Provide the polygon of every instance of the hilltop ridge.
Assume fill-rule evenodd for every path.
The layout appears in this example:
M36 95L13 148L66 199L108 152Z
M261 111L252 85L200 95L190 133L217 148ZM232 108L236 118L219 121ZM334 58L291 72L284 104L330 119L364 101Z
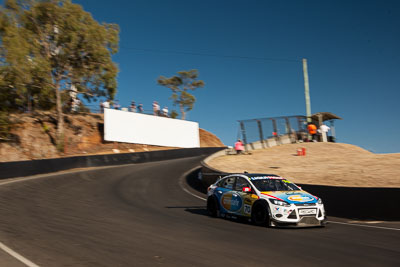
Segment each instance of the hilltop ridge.
M241 172L245 171L259 173L273 173L287 178L295 183L328 185L335 186L378 187L400 187L400 153L394 154L375 154L354 145L341 143L317 143L312 142L308 143L289 144L263 149L252 151L252 155L226 155L212 159L208 164L212 167L225 172ZM306 150L306 156L297 156L297 149L302 148L303 146Z
M65 115L65 148L63 152L59 152L55 146L56 118L55 114L48 112L36 112L32 114L12 114L9 119L13 124L10 141L6 142L0 142L0 162L52 158L81 155L119 153L140 152L158 150L173 149L176 147L167 147L125 143L109 142L103 140L103 114L69 114ZM223 147L224 145L218 137L211 133L203 129L199 129L201 147Z

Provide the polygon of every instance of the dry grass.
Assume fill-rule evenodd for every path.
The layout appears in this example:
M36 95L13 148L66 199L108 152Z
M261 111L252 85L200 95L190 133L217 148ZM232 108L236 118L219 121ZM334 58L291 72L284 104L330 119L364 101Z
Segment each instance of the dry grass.
M373 187L400 187L400 153L394 154L374 154L354 145L335 143L305 143L301 144L291 144L278 146L261 150L253 151L251 155L228 155L216 158L210 161L208 165L225 172L241 172L245 171L252 172L277 174L287 178L296 183L329 185L340 186ZM306 156L296 156L297 149L302 147L306 148Z
M108 154L117 152L124 153L174 149L174 147L168 147L138 144L111 142L107 142L103 140L103 114L69 114L65 116L66 120L65 127L65 150L61 153L57 150L54 142L56 135L56 117L55 113L49 112L38 112L34 114L12 114L11 119L14 123L12 132L16 138L17 142L0 142L0 162L53 158L85 155ZM213 134L203 129L199 129L200 143L201 147L220 147L225 145Z

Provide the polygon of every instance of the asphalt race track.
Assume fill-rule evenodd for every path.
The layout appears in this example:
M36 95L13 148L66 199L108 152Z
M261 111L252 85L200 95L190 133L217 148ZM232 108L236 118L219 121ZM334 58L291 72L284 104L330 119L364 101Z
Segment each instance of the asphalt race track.
M47 176L18 182L3 181L0 185L0 243L32 262L25 265L4 251L0 249L0 266L22 266L168 266L331 266L400 266L400 231L388 228L360 227L344 224L329 223L326 228L300 229L278 229L258 227L246 222L228 219L214 219L206 215L204 195L187 187L183 175L200 164L200 157L121 166Z

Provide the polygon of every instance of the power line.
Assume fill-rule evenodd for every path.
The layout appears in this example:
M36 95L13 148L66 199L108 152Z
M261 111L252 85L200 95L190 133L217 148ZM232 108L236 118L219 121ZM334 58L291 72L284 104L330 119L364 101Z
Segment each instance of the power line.
M255 57L243 56L223 55L213 54L194 52L177 51L167 50L154 49L140 48L135 48L131 47L119 46L123 49L140 51L147 52L151 52L169 54L173 53L176 54L192 55L197 56L205 56L214 57L227 58L244 59L259 60L270 61L291 62L302 62L301 60L291 59L275 58Z

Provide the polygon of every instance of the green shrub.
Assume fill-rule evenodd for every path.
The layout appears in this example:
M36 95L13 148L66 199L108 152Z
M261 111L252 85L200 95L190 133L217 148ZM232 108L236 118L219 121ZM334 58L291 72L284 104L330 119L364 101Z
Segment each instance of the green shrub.
M170 117L173 118L177 118L177 117L179 114L174 110L170 113Z
M43 131L46 133L48 133L50 129L48 125L44 123L43 122L42 128L43 126Z

